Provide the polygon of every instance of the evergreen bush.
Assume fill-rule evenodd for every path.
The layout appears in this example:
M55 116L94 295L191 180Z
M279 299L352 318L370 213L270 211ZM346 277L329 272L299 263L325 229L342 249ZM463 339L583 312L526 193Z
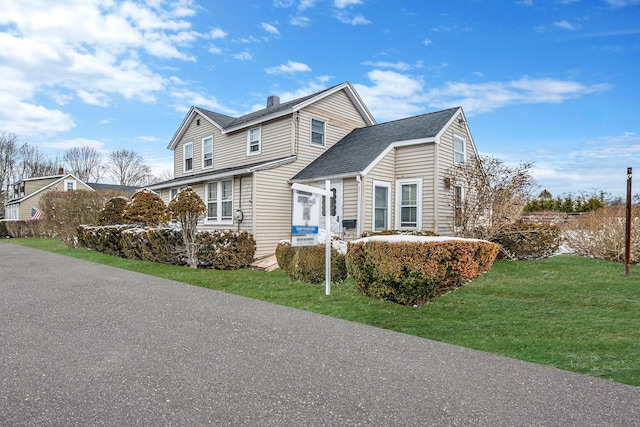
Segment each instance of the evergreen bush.
M285 271L292 279L315 284L325 283L326 277L326 247L324 244L320 245L293 247L289 242L280 242L276 248L276 257L279 267ZM339 283L345 280L347 276L346 259L344 255L334 248L331 248L331 283Z

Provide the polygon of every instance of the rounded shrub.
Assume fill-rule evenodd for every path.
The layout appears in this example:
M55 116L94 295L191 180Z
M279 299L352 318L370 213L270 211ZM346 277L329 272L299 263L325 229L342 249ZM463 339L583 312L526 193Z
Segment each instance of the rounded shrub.
M467 239L431 240L427 237L417 241L406 241L372 237L350 242L346 258L346 265L355 282L358 289L363 295L378 299L384 299L407 305L423 305L431 299L457 288L490 269L494 262L498 251L498 245L487 241Z
M288 242L280 242L276 248L276 257L279 267L285 271L289 277L295 280L316 284L324 283L326 279L325 260L326 246L322 245L294 247ZM331 283L339 283L345 280L347 276L346 259L344 255L334 248L331 248Z
M518 260L529 260L546 258L558 252L562 239L560 227L552 225L524 223L525 222L517 222L502 230L492 241L500 245L500 251L498 255L498 259Z

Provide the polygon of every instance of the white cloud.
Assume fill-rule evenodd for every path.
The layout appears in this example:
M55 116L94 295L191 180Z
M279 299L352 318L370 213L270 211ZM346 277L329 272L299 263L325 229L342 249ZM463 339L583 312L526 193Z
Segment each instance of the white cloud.
M425 46L429 46L432 45L432 40L431 40L427 38L425 38L422 42Z
M338 8L344 8L362 3L362 1L360 0L334 0L334 6Z
M278 29L274 26L270 24L266 23L262 22L264 23L261 23L261 27L268 33L271 34L278 35L280 34Z
M563 20L555 22L554 23L553 25L557 28L570 31L574 31L580 29L580 25L574 24L572 24L566 20Z
M463 106L468 115L487 112L517 104L560 103L569 99L579 98L583 96L608 90L611 86L604 84L588 85L573 81L552 79L532 79L526 76L517 80L504 82L491 82L475 84L460 82L447 82L443 87L430 89L426 93L430 105L439 108L444 108L459 105Z
M100 106L110 105L118 97L154 103L158 92L166 89L171 80L149 66L153 61L140 59L142 55L163 59L194 60L185 48L204 36L193 30L190 23L185 19L195 14L196 7L192 0L184 0L173 2L133 2L86 0L68 0L64 2L47 2L32 0L25 0L18 2L2 1L3 12L0 16L0 25L11 30L0 33L1 94L10 104L3 103L0 107L0 126L22 135L49 135L68 130L75 125L69 114L48 105L67 106L74 101ZM25 126L25 118L29 118L30 125Z
M424 96L423 88L424 84L421 78L416 78L392 71L372 70L367 75L372 82L374 86L368 86L361 84L353 84L375 118L380 121L386 121L415 115L424 112L424 104L427 100Z
M265 70L268 74L291 74L299 72L308 72L312 69L307 65L303 63L292 61L288 61L287 64L282 64L278 66L269 68Z
M608 4L613 7L624 7L636 5L640 4L640 0L605 0L607 4Z
M317 0L300 0L300 2L298 8L300 10L305 10L314 6Z
M354 16L346 13L341 12L336 15L337 19L343 23L353 25L353 26L360 25L365 25L372 23L362 15L358 14Z
M219 28L213 28L210 32L210 38L215 39L222 39L227 37L227 33L221 29Z
M42 144L42 146L47 148L61 150L65 150L76 147L83 147L87 146L95 149L100 152L105 152L104 146L104 142L92 139L84 138L77 138L73 139L60 140Z
M394 63L382 61L376 62L367 61L362 64L364 65L382 68L390 68L395 69L400 71L404 71L408 70L412 68L412 66L406 63L402 62L398 62Z
M232 55L232 57L238 60L243 61L249 61L253 59L253 57L251 53L247 51L243 51Z
M309 26L311 21L310 18L303 16L294 16L296 17L291 17L289 23L292 25L301 27L305 27Z

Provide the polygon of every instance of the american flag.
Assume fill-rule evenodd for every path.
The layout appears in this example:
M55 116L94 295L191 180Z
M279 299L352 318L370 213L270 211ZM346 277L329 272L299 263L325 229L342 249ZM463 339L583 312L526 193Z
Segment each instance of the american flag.
M31 220L36 220L40 219L42 215L42 211L40 209L32 207L31 214Z

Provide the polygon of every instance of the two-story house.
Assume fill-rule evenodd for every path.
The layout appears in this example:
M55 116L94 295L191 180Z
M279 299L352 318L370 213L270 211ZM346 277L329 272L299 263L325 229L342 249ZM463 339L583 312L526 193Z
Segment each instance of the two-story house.
M291 184L295 182L324 187L324 180L330 180L333 194L330 207L332 231L348 239L359 237L362 231L393 229L425 229L447 236L453 233L452 191L463 191L444 180L447 169L477 154L463 111L459 107L385 123L378 125L352 85L347 82L282 104L277 97L269 97L264 109L236 118L194 107L190 109L168 146L174 153L174 179L150 186L167 202L186 186L194 188L207 204L207 215L200 225L202 229L240 229L252 233L257 243L257 258L272 254L279 241L291 237L292 194Z

